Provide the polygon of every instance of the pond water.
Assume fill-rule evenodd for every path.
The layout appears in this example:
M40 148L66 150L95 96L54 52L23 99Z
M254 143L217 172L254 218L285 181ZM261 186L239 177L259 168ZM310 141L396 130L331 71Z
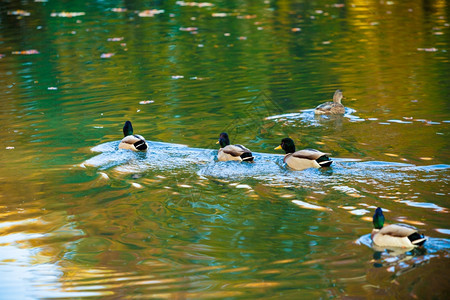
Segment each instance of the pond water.
M450 102L449 11L448 1L363 1L293 0L188 2L184 1L80 1L27 0L0 2L0 165L0 299L74 298L78 299L107 298L235 299L264 298L274 299L387 298L445 299L450 292L449 151ZM371 248L371 216L378 205L384 209L387 222L412 224L429 237L423 248L405 252ZM287 135L295 140L298 149L311 147L329 153L334 162L330 168L292 171L283 164L283 153L273 150ZM232 142L244 144L254 152L256 163L217 162L217 140L220 132L228 132ZM150 147L146 154L117 149L125 120L132 120L135 132L147 138ZM346 113L343 117L314 117L313 108L331 99L336 88L343 90Z

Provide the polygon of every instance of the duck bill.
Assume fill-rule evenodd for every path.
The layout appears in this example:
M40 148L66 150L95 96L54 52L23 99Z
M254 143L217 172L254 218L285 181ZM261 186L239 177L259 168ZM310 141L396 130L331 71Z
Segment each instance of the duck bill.
M274 150L278 150L282 149L281 145L277 146L279 147L274 148Z
M220 142L221 141L217 141L216 144L219 144Z

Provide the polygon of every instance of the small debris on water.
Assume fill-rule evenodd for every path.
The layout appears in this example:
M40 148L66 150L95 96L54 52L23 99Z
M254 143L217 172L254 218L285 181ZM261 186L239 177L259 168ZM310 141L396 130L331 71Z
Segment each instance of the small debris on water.
M16 148L13 146L8 146L7 145L6 150L12 150Z
M17 51L13 51L12 54L17 55L28 55L39 54L40 52L34 49L30 49L30 50Z
M145 10L138 13L138 16L141 17L152 17L158 14L160 14L164 13L164 10L152 9L150 10Z
M85 12L55 12L50 14L51 17L61 17L70 18L74 17L83 16L85 15Z
M141 101L138 103L142 105L154 103L154 101L152 100L143 100L145 101Z
M115 37L111 38L108 38L107 41L115 42L120 41L121 41L125 38L123 37Z
M30 16L30 12L23 10L16 10L12 11L8 11L7 14L9 15L22 16L20 17L25 16Z
M103 58L109 58L115 55L115 53L102 53L100 57Z
M116 12L125 12L128 10L125 8L112 8L111 11Z

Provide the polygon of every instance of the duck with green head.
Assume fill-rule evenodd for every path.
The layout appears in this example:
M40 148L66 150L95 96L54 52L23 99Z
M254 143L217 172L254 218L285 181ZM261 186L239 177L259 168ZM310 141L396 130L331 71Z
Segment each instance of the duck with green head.
M244 146L238 144L232 145L231 144L227 133L221 133L218 142L215 144L220 144L221 147L218 152L218 161L242 161L253 162L254 158L250 150Z
M293 140L289 138L284 138L279 146L274 149L276 150L283 149L286 153L284 158L284 162L290 167L295 170L303 170L309 168L315 168L326 167L331 166L332 162L326 153L313 149L307 149L296 151L295 145Z
M379 206L375 211L375 213L373 216L373 222L374 228L371 235L372 240L375 245L381 247L404 248L412 248L423 245L427 239L424 235L420 234L416 228L412 226L403 224L393 224L385 226L384 225L385 218L383 214L382 210Z
M343 100L343 95L342 91L338 89L338 90L335 91L332 102L327 102L320 105L315 108L314 113L318 115L327 114L334 115L345 114L345 108L341 103L342 98Z
M133 134L133 129L132 125L130 121L126 121L123 130L124 137L121 141L119 145L119 149L126 149L136 151L145 151L148 149L148 145L144 137L140 136L142 135Z

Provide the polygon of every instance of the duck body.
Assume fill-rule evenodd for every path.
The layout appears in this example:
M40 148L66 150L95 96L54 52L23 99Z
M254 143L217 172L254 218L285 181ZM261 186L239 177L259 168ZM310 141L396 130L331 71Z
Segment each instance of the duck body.
M371 235L372 240L375 245L380 247L397 248L412 248L420 246L424 244L427 239L424 235L420 234L416 228L412 226L404 224L393 224L384 226L384 216L380 207L378 207L375 212L373 219L374 228Z
M341 114L345 114L345 108L341 103L341 101L343 97L342 91L338 89L335 93L333 97L333 101L331 102L327 102L320 105L315 108L314 113L318 115L328 114L335 115Z
M283 160L289 167L295 170L303 170L309 168L314 168L327 167L331 165L332 161L327 154L315 149L306 149L298 151L295 151L295 145L292 139L286 138L281 141L280 147L279 145L275 150L281 149L285 150L286 154Z
M144 137L140 136L142 135L133 134L133 129L132 125L130 121L126 121L124 126L123 129L124 137L121 141L119 145L119 149L126 149L136 151L145 151L148 149L148 145Z
M218 151L218 161L244 161L253 162L254 158L250 150L244 146L238 144L234 145L230 144L229 138L227 133L221 133L219 139L218 143L219 143L221 147Z

